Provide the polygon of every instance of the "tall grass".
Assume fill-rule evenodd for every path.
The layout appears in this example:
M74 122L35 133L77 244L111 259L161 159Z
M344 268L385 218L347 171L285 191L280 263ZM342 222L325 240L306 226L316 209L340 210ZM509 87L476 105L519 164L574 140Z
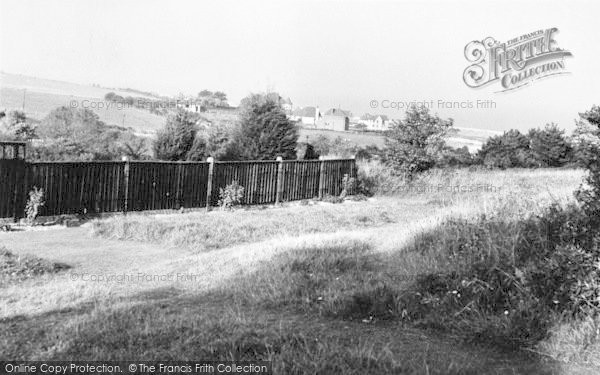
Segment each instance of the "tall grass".
M354 203L290 206L276 209L147 216L140 215L97 221L93 229L97 236L184 246L196 250L222 250L183 255L162 267L208 275L204 283L162 293L152 288L157 297L112 296L94 305L0 324L12 328L0 340L0 348L13 358L72 359L129 359L134 358L272 360L276 373L360 374L434 373L552 373L555 368L517 350L519 346L571 363L598 365L598 320L574 315L569 319L553 306L554 296L519 280L521 271L527 280L539 275L532 266L539 263L552 276L552 265L565 265L569 262L543 262L555 242L566 241L569 225L578 218L563 208L549 215L547 205L567 206L582 175L581 171L478 171L433 171L411 182L413 189L398 190L391 198L378 195L372 200ZM461 192L447 186L497 185L498 190ZM500 345L511 350L506 356L489 347ZM545 278L562 286L559 279ZM425 191L417 186L435 187Z
M303 234L333 232L341 230L361 229L393 223L397 220L399 203L386 204L382 202L375 202L372 208L366 211L360 204L349 202L342 206L324 203L315 205L298 205L292 208L283 208L240 210L229 212L213 211L209 213L201 212L182 215L132 215L93 222L93 233L97 236L114 239L146 241L186 247L200 251L219 249L242 243L251 243L275 237L296 236Z

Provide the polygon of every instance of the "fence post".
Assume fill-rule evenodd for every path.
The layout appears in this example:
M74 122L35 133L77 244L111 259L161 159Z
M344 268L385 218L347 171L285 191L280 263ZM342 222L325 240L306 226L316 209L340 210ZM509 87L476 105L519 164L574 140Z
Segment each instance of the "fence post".
M323 156L319 156L320 164L319 185L318 195L319 199L323 199L323 194L325 187L325 160Z
M127 215L129 202L128 203L129 193L129 184L130 164L129 159L126 155L121 159L125 162L124 165L124 198L123 211L125 215Z
M208 211L210 210L212 195L212 183L214 167L214 159L213 157L209 157L208 156L207 161L209 164L208 174L207 185L207 193L206 210Z
M13 201L13 220L16 224L24 215L25 211L25 206L28 199L27 174L27 164L23 159L22 163L21 160L15 159L14 179L13 184L14 191L12 199Z
M356 159L356 155L351 156L351 165L349 177L354 179L355 182L351 188L353 190L349 193L354 196L357 192L358 182L357 177L357 172Z
M281 202L283 189L283 160L281 156L279 156L275 159L278 163L277 175L276 186L276 199L275 204L279 204Z

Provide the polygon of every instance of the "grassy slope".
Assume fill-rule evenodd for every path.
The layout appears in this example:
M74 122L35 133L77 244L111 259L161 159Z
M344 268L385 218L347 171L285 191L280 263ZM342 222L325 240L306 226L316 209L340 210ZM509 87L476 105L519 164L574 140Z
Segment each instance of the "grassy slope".
M338 137L361 146L367 146L374 145L380 148L384 146L384 137L375 133L365 133L343 132L302 128L300 132L300 141L311 140L323 135L333 140ZM447 139L448 145L459 148L460 147L467 146L471 152L475 152L489 136L494 134L485 130L464 128L457 128L458 132Z
M481 172L474 176L462 171L457 174L434 174L419 182L433 186L493 182L504 187L503 193L413 194L400 198L381 198L374 202L245 212L241 215L221 213L165 216L162 221L185 228L216 215L221 226L251 225L257 243L235 244L245 240L245 236L231 236L225 231L209 231L181 248L87 238L82 229L61 231L47 241L47 234L32 233L27 237L40 240L34 247L22 242L23 234L11 233L1 239L16 252L29 252L75 263L72 272L94 271L99 274L142 271L151 274L182 274L189 278L172 281L94 283L69 279L68 274L30 281L4 288L1 299L7 303L0 324L7 333L0 342L0 350L13 358L64 358L109 359L126 358L197 359L201 358L272 359L281 373L496 373L502 369L519 373L556 373L562 366L520 353L500 353L490 348L477 348L461 344L454 339L386 320L386 298L373 303L361 303L352 297L362 290L375 297L381 281L389 282L401 289L414 275L439 265L417 254L402 253L402 249L416 234L436 226L445 216L466 216L508 205L516 208L513 199L517 196L521 210L532 211L537 203L565 199L580 181L581 173L569 171L541 171ZM131 217L125 220L118 219L97 225L108 235L132 222L153 228L151 219ZM273 218L297 224L297 233L280 234L266 226L252 225L251 217L259 224ZM204 241L215 244L227 238L227 247L211 252L198 252L198 245ZM164 243L183 245L174 239L181 231L166 230ZM314 234L313 220L324 225L319 234ZM147 231L144 240L154 238L157 234ZM31 310L31 301L37 301L38 310ZM100 250L106 253L85 258ZM351 230L361 224L361 232ZM382 211L388 218L381 222ZM578 371L571 366L568 373Z
M25 93L25 111L27 115L38 120L42 119L52 110L60 106L71 106L71 101L75 100L79 106L87 105L91 102L104 102L103 96L107 93L115 90L91 86L35 78L4 73L0 75L0 110L23 109L23 97ZM99 115L100 119L110 125L129 127L139 134L153 134L156 130L164 125L165 117L154 115L147 111L134 108L113 108L89 108ZM125 96L133 94L117 90L116 92Z

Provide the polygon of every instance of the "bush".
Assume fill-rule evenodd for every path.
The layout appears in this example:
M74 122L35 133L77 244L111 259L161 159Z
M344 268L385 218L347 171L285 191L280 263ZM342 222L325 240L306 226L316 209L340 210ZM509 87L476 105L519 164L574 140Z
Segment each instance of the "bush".
M441 251L446 271L418 277L413 293L404 297L410 317L438 327L446 327L481 339L492 340L497 344L515 345L530 345L544 338L551 323L562 317L582 318L600 313L600 270L598 266L600 251L598 238L590 238L586 225L588 219L577 206L562 208L552 205L543 215L533 216L523 221L495 220L484 217L475 222L453 219L435 231L419 238L412 250L427 254Z
M350 177L348 174L344 174L342 181L342 190L340 196L340 198L344 198L348 195L354 194L355 190L356 183L356 179L354 177Z
M290 121L279 103L273 100L270 95L255 95L243 99L240 108L240 125L235 135L235 141L241 160L273 160L280 156L284 159L296 159L296 147L299 135L296 124Z
M492 137L487 140L477 154L479 161L484 165L491 168L502 168L531 167L536 166L536 164L529 146L529 140L527 136L514 129L504 133L504 134Z
M34 189L29 192L29 196L28 200L26 204L26 210L25 208L27 222L32 225L39 214L40 208L45 205L44 197L44 193L43 189L39 189L35 186Z
M588 175L586 179L587 187L581 187L577 193L577 198L582 205L584 210L590 219L590 224L589 229L597 233L600 229L600 106L594 106L590 111L580 114L581 122L586 122L591 129L589 132L587 142L580 144L581 148L585 146L585 151L583 153L586 157L584 164L588 171Z
M13 253L2 247L0 247L0 285L5 281L19 281L41 275L51 273L56 273L71 267L62 263L56 263L30 255L18 255Z
M437 158L445 144L444 138L451 132L453 124L452 119L444 120L436 115L431 115L428 108L412 106L408 109L404 120L395 123L391 129L386 132L385 147L385 155L386 163L396 171L410 178L416 173L427 170L433 167Z
M390 167L378 161L357 161L358 169L356 181L356 186L358 194L363 194L367 196L380 195L385 195L397 193L401 191L405 185L405 179L394 174Z
M563 131L554 123L546 125L544 129L530 129L528 134L523 134L517 130L513 129L500 135L489 138L484 144L477 154L477 161L491 168L521 168L544 167L558 167L563 166L570 162L573 154L571 142L565 136Z
M196 139L198 116L180 108L176 113L168 117L164 128L159 131L153 145L155 159L171 161L186 160L189 153L193 146ZM202 150L196 150L194 157L202 153Z
M240 186L235 180L224 188L220 188L219 199L220 197L218 204L222 210L227 209L231 209L235 206L240 205L244 196L244 187Z

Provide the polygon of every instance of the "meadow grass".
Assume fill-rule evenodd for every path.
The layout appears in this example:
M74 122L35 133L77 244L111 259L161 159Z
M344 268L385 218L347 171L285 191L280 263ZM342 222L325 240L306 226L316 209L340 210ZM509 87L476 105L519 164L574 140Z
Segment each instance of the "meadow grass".
M362 202L190 214L118 217L93 223L95 236L176 245L191 251L172 252L173 261L159 264L165 270L205 274L202 283L148 285L138 289L97 289L105 297L64 310L58 301L49 311L24 318L7 311L0 324L7 334L0 339L0 349L13 359L129 359L133 358L271 360L277 373L350 374L369 373L478 374L511 371L518 373L589 373L590 365L597 366L598 341L592 332L598 325L593 320L557 321L546 329L548 334L527 349L544 355L521 352L516 346L497 349L496 341L476 336L478 329L501 327L502 321L487 322L465 314L454 320L443 315L448 309L432 315L432 309L414 296L428 275L467 268L468 258L463 264L447 255L476 233L482 251L504 251L523 241L522 220L543 212L550 203L565 205L573 200L572 193L581 181L582 171L549 170L461 171L432 171L395 195ZM446 187L495 184L500 190L455 191ZM36 286L28 285L22 293L30 293ZM480 324L469 329L460 322ZM416 186L435 187L420 190ZM559 362L543 359L550 356Z
M219 249L242 243L251 243L275 237L294 236L311 233L326 233L343 229L354 230L393 223L402 208L398 202L380 202L374 201L366 211L364 205L351 202L344 204L321 203L314 205L296 205L292 207L261 209L239 209L233 212L215 210L211 212L196 212L183 215L131 215L93 222L93 232L96 236L112 239L146 241L190 248L199 251Z

